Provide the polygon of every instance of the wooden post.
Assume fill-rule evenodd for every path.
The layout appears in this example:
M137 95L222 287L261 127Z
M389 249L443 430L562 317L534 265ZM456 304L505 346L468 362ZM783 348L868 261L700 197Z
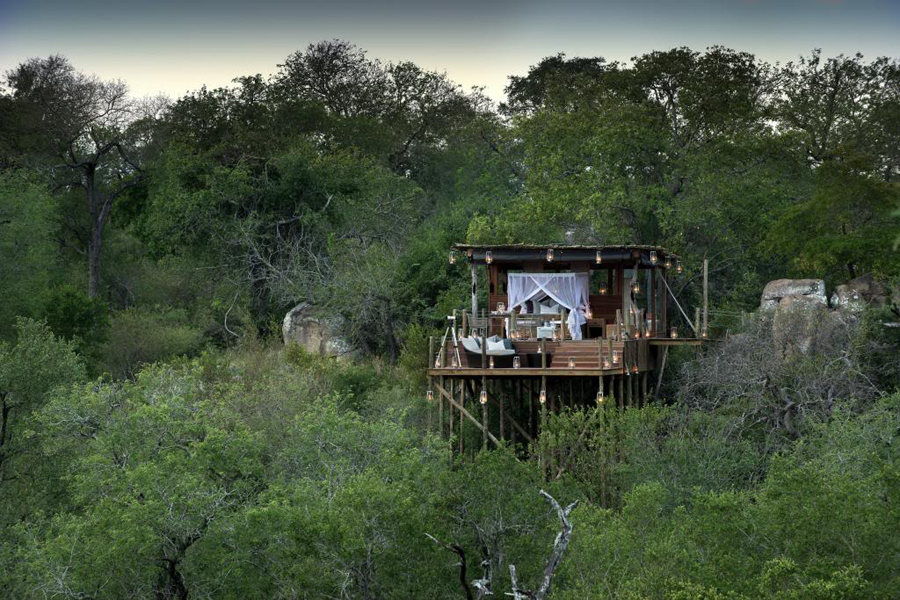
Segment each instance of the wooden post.
M645 405L647 400L648 384L648 372L644 370L641 374L641 406Z
M462 316L461 333L462 337L468 337L468 311L464 309L462 312Z
M701 330L701 322L700 318L701 314L700 308L696 308L695 311L694 327L695 329L695 336L699 338Z
M709 262L707 258L704 258L703 269L703 314L702 331L707 331L708 323L708 266Z
M622 331L622 312L619 308L616 311L616 340L623 340Z
M618 379L617 392L617 400L619 410L624 410L624 375L620 375L616 378Z
M464 454L464 414L462 410L458 410L459 416L459 441L458 446L460 455ZM460 407L465 407L465 401L466 391L465 380L460 380Z
M487 449L488 443L488 410L487 403L481 404L482 414L482 440L483 442L482 449ZM487 379L484 374L482 377L482 390L486 395L487 389L487 385L486 383ZM479 403L480 401L480 395L479 397Z
M471 306L473 318L478 316L477 284L477 277L476 266L473 259L473 261L471 264Z
M658 373L656 386L654 392L654 398L658 398L661 384L666 364L668 348L668 346L664 346L662 352L662 358L660 362L659 373Z
M434 342L434 336L429 336L429 342L428 357L426 363L426 369L430 370L433 366L432 361L435 355ZM438 394L438 401L439 405L438 416L438 431L439 435L442 435L442 402L440 394ZM432 411L432 407L428 406L428 430L430 433L431 427ZM428 379L428 390L433 392L433 379L429 374Z

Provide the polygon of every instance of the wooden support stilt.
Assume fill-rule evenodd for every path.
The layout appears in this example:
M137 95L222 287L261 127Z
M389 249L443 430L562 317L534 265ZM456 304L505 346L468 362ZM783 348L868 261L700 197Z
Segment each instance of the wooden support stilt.
M488 410L487 403L485 402L481 404L482 412L482 441L483 443L482 448L486 450L488 441L489 429ZM487 378L483 374L482 379L482 386L481 391L487 396ZM479 403L481 399L481 394L479 394ZM483 361L484 359L484 353L483 355Z
M454 433L454 416L452 406L448 404L448 416L449 432L448 439L452 440ZM451 378L450 383L451 383L450 392L451 396L454 396L455 392L455 382ZM443 397L439 393L439 398L441 402L441 410L443 410ZM441 379L441 386L444 387L443 380L443 376Z
M621 375L616 376L617 382L617 398L618 408L623 411L625 406L624 401L624 377L625 376Z
M512 415L503 411L503 404L499 402L497 403L500 404L501 418L504 418L511 424L510 431L517 431L529 442L533 442L533 438L525 430L515 419ZM489 393L489 397L495 397L494 394Z
M445 389L441 388L440 387L439 392L446 397L449 402L454 405L457 410L459 411L461 416L464 417L473 423L480 429L482 429L482 424L463 407L455 402L455 401ZM490 441L499 446L499 441L493 435L486 431L486 436Z
M668 349L668 346L664 346L662 350L662 356L659 367L658 372L656 386L654 390L654 398L658 398L662 380L666 365Z
M458 428L459 432L459 441L458 446L460 455L464 454L464 426L463 409L465 405L466 389L465 380L460 380L460 403L457 408L458 410L459 426Z
M641 406L645 406L647 401L648 383L648 371L641 372Z

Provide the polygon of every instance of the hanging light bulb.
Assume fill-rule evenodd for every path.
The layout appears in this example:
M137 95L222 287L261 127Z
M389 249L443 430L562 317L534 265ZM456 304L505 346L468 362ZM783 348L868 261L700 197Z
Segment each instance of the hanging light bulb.
M681 273L683 272L683 267L681 261L678 261L676 264L676 272L680 274Z
M607 293L607 284L605 283L600 283L599 286L598 291L600 295L606 295Z
M598 405L602 405L604 403L605 399L603 388L602 384L601 384L596 397L596 401Z
M486 391L487 390L482 390L479 397L479 402L483 405L487 404L488 399L488 395Z
M554 251L551 247L547 249L546 258L547 262L553 262L554 258Z
M434 400L434 391L430 389L426 391L426 401L431 402Z
M546 390L542 389L540 392L539 397L539 401L541 405L545 405L547 398Z
M671 257L667 256L666 256L664 264L665 268L669 269L670 268L672 267L672 261Z
M649 254L650 263L655 266L658 262L658 255L656 251L650 251L650 256Z
M601 263L602 265L602 254L600 250L596 251L595 260L596 264L600 265Z
M670 333L670 338L674 339L678 338L678 331L677 327L672 327Z
M451 265L456 264L457 260L457 254L455 250L451 250L449 254L449 262Z
M568 360L568 366L570 369L574 369L576 365L576 362L574 358L570 357Z
M491 264L493 261L492 252L489 250L485 252L485 260L486 264Z

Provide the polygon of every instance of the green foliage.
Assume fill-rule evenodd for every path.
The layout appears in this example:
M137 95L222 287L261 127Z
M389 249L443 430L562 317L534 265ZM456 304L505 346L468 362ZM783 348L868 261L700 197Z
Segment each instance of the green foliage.
M185 311L176 309L144 308L137 307L119 311L112 316L107 339L102 348L102 363L107 372L117 378L134 378L143 365L181 355L194 353L199 350L203 340L201 331L193 325Z
M106 337L109 324L108 308L101 298L89 298L86 293L72 286L64 286L52 291L47 297L44 313L48 325L57 336L73 341L82 353L93 358Z
M55 259L52 237L54 230L52 213L53 207L52 198L35 178L29 178L23 171L11 171L6 173L0 172L0 287L3 291L3 300L0 304L0 339L12 338L16 315L38 318L39 299L55 271Z

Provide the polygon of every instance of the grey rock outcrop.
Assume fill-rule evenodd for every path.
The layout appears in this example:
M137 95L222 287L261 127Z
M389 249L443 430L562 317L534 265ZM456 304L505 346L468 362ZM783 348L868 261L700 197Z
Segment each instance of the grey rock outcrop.
M780 279L769 282L765 287L762 295L760 308L764 310L775 310L787 297L805 298L793 304L797 307L811 308L815 305L827 306L828 300L826 294L824 281L819 279Z
M316 353L325 356L341 356L350 354L353 349L350 343L340 335L340 322L335 319L324 318L319 315L313 305L304 302L296 306L285 315L282 326L283 338L285 345L295 343L312 353Z
M853 311L861 310L867 306L883 307L890 301L887 286L882 282L878 281L870 274L865 274L836 287L831 297L831 304L833 308L845 309Z

